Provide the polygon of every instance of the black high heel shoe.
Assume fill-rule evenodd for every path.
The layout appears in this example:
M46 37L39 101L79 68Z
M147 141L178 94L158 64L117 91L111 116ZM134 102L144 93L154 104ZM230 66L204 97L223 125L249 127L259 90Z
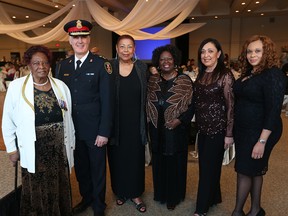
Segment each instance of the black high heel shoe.
M265 216L266 214L266 213L263 208L260 208L259 212L255 215L258 216Z
M241 216L246 216L246 215L242 209L242 211L241 214L240 212ZM233 210L232 216L234 216L234 212Z
M166 206L169 211L173 211L175 209L176 205L171 205L167 204Z

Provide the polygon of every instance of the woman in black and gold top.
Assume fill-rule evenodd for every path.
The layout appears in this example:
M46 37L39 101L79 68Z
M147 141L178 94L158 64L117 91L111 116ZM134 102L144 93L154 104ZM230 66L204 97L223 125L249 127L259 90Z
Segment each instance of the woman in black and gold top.
M192 81L188 76L177 71L177 66L180 62L180 52L175 46L167 45L154 49L152 60L154 66L159 69L159 73L151 75L148 84L147 112L149 124L149 131L151 140L152 148L153 186L154 184L154 200L162 203L166 203L168 209L173 210L185 197L186 187L187 165L188 137L188 126L191 121L193 113L191 109L192 93Z
M194 216L206 215L210 206L215 205L222 202L220 186L220 180L222 163L223 159L224 151L234 143L232 131L233 127L233 116L234 98L232 90L232 86L234 82L234 77L230 70L225 67L224 60L224 54L220 44L218 41L212 38L208 38L201 43L198 52L198 64L199 74L195 82L194 96L195 102L195 114L197 127L199 132L198 139L199 161L199 181L196 208Z
M17 79L10 83L4 103L2 127L4 142L11 161L15 166L20 155L20 164L22 168L22 191L20 209L20 215L39 215L68 216L72 214L71 201L71 195L69 179L69 170L74 166L73 157L73 153L75 140L74 133L74 128L71 115L71 97L67 86L61 81L48 76L50 67L51 55L49 49L43 46L32 46L24 53L24 58L31 72L30 74L24 77Z

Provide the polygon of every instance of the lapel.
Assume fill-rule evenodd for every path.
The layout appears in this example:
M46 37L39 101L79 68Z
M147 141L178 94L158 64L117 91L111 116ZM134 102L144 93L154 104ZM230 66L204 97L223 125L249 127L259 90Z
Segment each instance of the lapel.
M82 63L80 68L77 70L75 70L75 66L74 62L75 57L73 58L73 62L72 66L73 64L74 77L77 77L81 75L81 73L84 73L88 71L86 70L90 67L91 63L92 63L96 60L93 58L93 54L89 52L88 56L87 57L83 63Z
M68 77L70 77L74 75L75 71L74 61L75 57L74 56L69 59L68 60L67 65L65 65L65 69L66 68L64 72L64 77L70 76ZM60 67L62 67L61 64ZM61 70L61 69L62 68L58 69Z

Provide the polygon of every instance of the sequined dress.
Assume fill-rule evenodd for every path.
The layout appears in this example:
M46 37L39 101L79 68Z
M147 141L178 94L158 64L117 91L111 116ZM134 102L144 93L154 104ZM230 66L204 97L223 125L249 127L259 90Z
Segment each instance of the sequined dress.
M55 95L52 88L46 92L38 90L34 88L35 127L36 129L35 156L35 173L29 173L26 168L22 168L22 192L20 212L22 216L42 215L43 216L66 216L71 215L71 196L68 163L64 143L64 133L62 113Z

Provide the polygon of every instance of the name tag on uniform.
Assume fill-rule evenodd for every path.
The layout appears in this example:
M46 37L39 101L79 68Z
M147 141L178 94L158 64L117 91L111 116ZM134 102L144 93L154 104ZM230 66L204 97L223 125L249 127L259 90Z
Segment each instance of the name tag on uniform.
M93 76L95 74L93 73L86 73L87 76Z

